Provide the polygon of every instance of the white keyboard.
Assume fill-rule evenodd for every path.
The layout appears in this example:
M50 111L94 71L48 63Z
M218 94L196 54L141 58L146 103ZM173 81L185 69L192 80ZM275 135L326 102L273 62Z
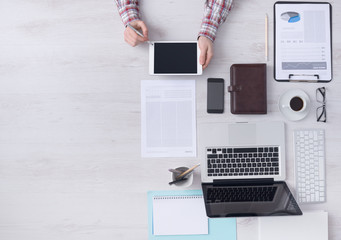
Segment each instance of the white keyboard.
M324 129L303 129L301 130L294 130L294 142L295 160L296 190L298 203L313 203L324 202L326 198L325 177L325 144Z

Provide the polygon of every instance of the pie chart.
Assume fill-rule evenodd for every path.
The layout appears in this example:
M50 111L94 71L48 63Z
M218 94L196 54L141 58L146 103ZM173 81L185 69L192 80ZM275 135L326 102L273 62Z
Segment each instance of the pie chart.
M300 21L300 14L296 12L285 12L281 14L281 19L290 23L294 23Z

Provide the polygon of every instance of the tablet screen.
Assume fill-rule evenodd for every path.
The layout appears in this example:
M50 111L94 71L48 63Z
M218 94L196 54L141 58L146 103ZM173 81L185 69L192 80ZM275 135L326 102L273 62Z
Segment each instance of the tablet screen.
M155 43L154 50L154 74L197 74L197 43Z

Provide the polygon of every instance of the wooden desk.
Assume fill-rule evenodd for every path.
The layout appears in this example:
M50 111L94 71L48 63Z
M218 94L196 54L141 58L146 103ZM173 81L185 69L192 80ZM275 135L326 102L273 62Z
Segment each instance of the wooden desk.
M1 1L0 6L0 226L0 239L12 240L31 239L37 240L132 239L147 239L147 190L178 189L167 185L171 175L167 168L198 163L199 159L141 159L140 148L140 81L144 79L168 79L169 77L148 76L148 48L146 44L133 48L128 46L123 40L123 27L113 0L93 0L53 1L19 0L14 1ZM293 187L293 162L292 129L307 127L326 129L327 203L303 206L303 210L312 209L322 209L329 212L329 232L331 240L338 239L341 234L341 210L339 203L341 196L341 136L341 39L341 1L331 1L333 8L333 52L334 80L327 84L307 84L277 83L273 79L273 0L260 1L252 0L246 1L236 0L234 8L226 23L220 28L215 45L215 55L210 65L201 77L172 77L172 79L195 79L197 90L197 123L208 121L281 120L287 123L287 173L289 186ZM229 113L229 94L225 96L225 114L211 115L206 113L206 78L211 77L222 77L229 83L229 66L234 63L264 62L264 13L269 14L268 104L268 114L263 116L235 116ZM204 1L191 0L141 1L141 10L150 32L150 40L195 40L201 21ZM277 102L281 94L292 88L302 88L308 93L314 104L307 118L297 123L286 121L278 110ZM328 123L315 123L315 88L327 86L327 100ZM255 239L257 230L257 219L247 218L238 220L238 239ZM190 189L200 189L200 171L196 171L194 182Z

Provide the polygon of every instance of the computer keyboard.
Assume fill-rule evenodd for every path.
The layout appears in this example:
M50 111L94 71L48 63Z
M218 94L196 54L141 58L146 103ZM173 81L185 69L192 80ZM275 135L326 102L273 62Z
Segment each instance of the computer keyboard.
M277 188L276 186L248 186L246 187L240 186L236 187L220 187L208 188L207 193L207 203L232 202L260 202L273 201Z
M313 203L324 202L326 198L325 177L325 144L324 129L303 129L301 130L294 130L294 142L295 160L296 190L298 203Z
M252 147L248 148L242 147L210 147L206 148L207 166L207 172L208 176L246 176L269 175L279 175L279 146L260 146L258 147Z

